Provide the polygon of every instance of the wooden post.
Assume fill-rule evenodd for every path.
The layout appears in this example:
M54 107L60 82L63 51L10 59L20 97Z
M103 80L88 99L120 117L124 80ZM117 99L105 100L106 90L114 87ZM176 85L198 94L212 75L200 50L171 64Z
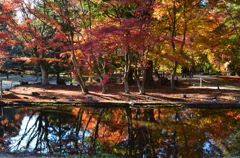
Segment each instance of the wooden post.
M202 78L200 78L200 87L204 86L202 84Z

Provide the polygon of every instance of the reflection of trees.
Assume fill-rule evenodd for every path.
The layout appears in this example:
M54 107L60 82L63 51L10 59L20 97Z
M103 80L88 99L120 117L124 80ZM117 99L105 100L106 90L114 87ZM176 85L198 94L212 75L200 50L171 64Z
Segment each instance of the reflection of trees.
M31 151L42 152L46 152L53 153L53 152L74 154L78 153L83 154L96 153L97 146L98 132L103 112L103 109L99 110L99 111L92 114L86 109L78 109L76 117L71 114L71 110L65 111L63 116L63 111L57 111L47 109L49 110L37 110L27 117L27 121L24 129L22 129L22 133L14 139L15 143L11 146L13 150L21 150L24 148Z
M128 124L133 126L128 128L131 129L132 135L130 140L133 145L129 153L134 155L152 157L219 157L223 156L221 145L219 145L220 141L228 136L230 131L231 131L229 121L228 119L224 118L224 112L218 113L214 113L208 110L186 111L188 110L182 111L175 109L137 109L131 112L133 120ZM225 133L221 132L220 128L222 129L226 129ZM216 126L221 126L216 131ZM210 130L211 128L215 128L215 130ZM218 133L211 133L216 132Z
M21 116L22 114L20 113L16 114L17 109L13 108L3 108L1 105L0 110L0 151L5 150L7 149L10 142L6 139L5 140L6 136L13 136L17 135L17 133L20 127L20 123L22 116Z
M233 131L230 135L228 139L226 140L225 141L223 144L224 149L229 153L230 153L230 156L228 157L240 157L240 149L239 151L240 143L240 121L239 123L240 115L240 111L239 109L237 110L233 110L227 113L228 117L229 115L229 120L231 120L232 124L236 125L233 127Z
M29 116L23 134L17 140L17 142L13 149L18 150L24 147L24 148L38 152L48 152L53 153L51 152L66 153L76 153L81 152L85 149L83 145L81 149L79 146L79 141L81 141L80 135L78 130L74 130L77 129L70 123L76 121L73 117L69 112L64 114L63 116L62 111L44 110L37 110ZM83 133L86 133L85 129ZM83 134L83 138L84 136L86 134Z
M198 110L162 109L132 109L128 108L124 109L115 109L98 108L94 109L88 108L72 108L52 110L48 108L36 110L30 113L28 112L24 122L21 123L26 126L20 130L19 135L15 134L15 143L11 144L12 149L19 150L24 149L39 152L51 152L91 155L99 153L104 153L122 155L129 157L190 157L194 158L201 157L221 157L224 155L223 150L227 149L225 144L228 137L232 131L233 121L229 121L230 117L226 115L226 111L222 110L215 111L211 110ZM19 131L19 126L15 131Z
M8 132L10 135L10 133L14 133L17 129L19 125L15 122L15 118L14 117L16 113L16 110L15 109L7 108L0 107L0 122L1 120L0 125L0 137L3 137L4 135L4 133ZM9 128L6 128L7 127Z

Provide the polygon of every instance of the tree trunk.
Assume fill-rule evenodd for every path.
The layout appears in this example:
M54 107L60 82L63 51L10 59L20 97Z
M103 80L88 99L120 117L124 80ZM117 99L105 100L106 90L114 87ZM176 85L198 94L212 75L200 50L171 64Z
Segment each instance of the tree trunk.
M47 85L48 83L48 74L46 66L45 67L44 63L40 63L41 75L41 84L43 85Z
M107 90L107 84L105 80L104 82L104 77L106 73L105 65L104 60L102 66L100 66L101 64L100 60L97 60L97 63L95 68L91 65L92 64L88 62L89 66L92 70L93 72L94 70L97 75L99 79L100 78L101 85L102 91L101 90L102 94L105 94ZM101 72L100 67L102 67L102 71Z
M71 50L72 56L72 60L73 66L76 71L76 79L79 83L81 88L82 94L84 94L84 95L88 93L88 89L87 88L84 80L79 66L78 65L77 59L75 53L74 49ZM74 43L74 34L72 31L70 34L70 41L73 47Z
M171 89L174 90L176 89L175 80L176 72L178 64L175 60L174 65L171 75L171 83L170 81L171 85Z
M153 63L150 59L147 64L148 66L146 70L143 71L146 71L146 79L144 83L146 87L152 86L154 82L153 77Z
M147 71L145 68L143 71L143 79L140 93L141 95L145 95L145 88L147 76Z
M129 78L130 64L129 52L128 47L125 51L125 61L124 76L124 89L125 93L128 93L126 94L130 93L128 80Z
M124 76L124 92L128 94L129 93L130 93L128 81L128 73L125 73Z
M173 53L175 54L177 53L174 39L176 37L176 33L177 17L177 12L176 5L176 1L173 1L173 12L172 31L171 29L172 33L171 32L172 36L172 41L171 39ZM175 79L176 73L177 63L178 62L174 61L174 65L171 75L170 83L171 85L171 89L174 90L175 88Z
M138 89L140 94L141 94L141 85L139 77L138 70L135 70L134 73L137 84Z
M78 72L76 76L76 80L79 82L81 89L83 95L84 93L84 95L88 93L88 90L85 84L85 80L84 82L82 75ZM78 69L77 71L79 71Z
M144 95L145 93L145 83L144 85L146 78L146 70L144 70L143 75L143 80L141 83L140 79L139 75L140 77L138 70L135 70L134 74L135 72L135 76L138 88L139 92L139 94Z
M105 94L107 90L107 86L106 83L105 83L102 81L101 80L102 86L102 94Z
M77 65L77 61L74 53L73 52L74 56L73 55L72 60L74 67L76 70L76 79L79 83L81 88L82 94L84 94L84 95L88 93L88 90L85 84L85 80L84 82L82 75L80 71L80 69Z
M128 83L129 85L133 85L134 84L133 73L134 75L134 70L131 68L130 67L128 78Z
M62 79L59 72L57 72L56 83L58 85L66 85L65 81L63 80L65 79Z
M155 73L158 79L158 85L162 86L160 85L162 85L161 77L157 70L155 70Z
M60 76L60 73L58 72L57 71L56 84L59 85L61 84Z

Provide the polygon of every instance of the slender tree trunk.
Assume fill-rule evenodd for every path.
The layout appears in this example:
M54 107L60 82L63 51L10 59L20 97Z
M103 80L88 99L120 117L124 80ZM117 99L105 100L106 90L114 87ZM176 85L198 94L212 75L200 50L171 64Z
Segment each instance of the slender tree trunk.
M172 39L171 44L172 42L172 48L175 55L177 53L176 48L175 42L174 39L176 36L176 26L177 22L176 15L177 13L176 4L175 0L173 2L173 16L172 31L171 29L172 33ZM174 61L174 64L173 69L171 75L171 81L170 79L171 89L174 90L175 90L175 79L177 67L178 63L177 65L177 61Z
M72 59L73 67L75 68L76 74L76 79L79 83L81 88L82 94L84 94L84 95L88 93L88 89L87 88L84 80L79 66L78 67L77 59L75 53L75 52L72 48ZM74 34L75 33L71 32L70 39L71 44L73 47L74 41L73 43L74 39Z
M80 71L80 67L79 69L76 58L74 53L73 52L74 56L72 59L74 67L76 70L76 79L79 83L81 88L81 90L84 95L88 93L88 89L87 88L84 80L82 75Z
M124 76L124 92L128 94L129 92L130 94L129 85L127 80L128 76L128 73L125 73Z
M176 89L175 76L176 78L176 72L178 64L175 60L174 65L171 75L171 79L170 83L171 85L171 89L174 90Z
M41 62L40 64L41 74L41 81L42 85L47 85L48 83L48 74L46 66L45 67L44 63Z
M184 49L186 38L187 28L186 11L186 0L184 0L183 15L184 21L183 36L183 40L180 48L180 52L178 53L182 54L184 53ZM175 90L173 89L177 88L175 86L175 79L177 67L178 66L178 62L176 61L174 61L174 65L173 70L171 76L171 89ZM173 19L174 17L173 22L172 37L174 38L176 35L176 4L175 0L173 6L174 4L173 10L174 14ZM173 50L176 54L176 49L175 44L172 38L172 44Z
M158 79L158 83L161 87L162 84L161 77L157 70L155 70L155 73Z
M146 74L146 70L143 71L143 79L142 83L140 80L140 76L138 70L136 70L134 71L137 84L139 92L139 94L144 95L145 93L145 86Z
M104 77L106 73L106 70L105 65L106 67L104 60L102 61L102 65L101 63L98 59L97 61L96 68L94 69L92 65L90 64L92 63L88 63L90 67L92 70L92 71L96 70L95 71L97 75L100 79L102 90L102 94L105 94L107 90L107 83L104 83L107 81L104 81ZM102 67L102 72L100 68Z
M134 84L133 73L134 75L134 70L131 68L130 67L128 79L128 83L129 85L133 85Z
M139 74L138 70L135 70L134 73L137 84L138 89L140 94L141 94L142 90L141 91L142 87L141 89L141 84L139 76Z
M152 86L154 84L153 75L153 63L150 59L148 62L148 66L146 70L146 79L144 83L146 87Z
M102 94L105 94L107 90L107 88L106 83L105 83L102 81L101 80L102 86L102 92L101 90Z
M125 61L124 76L124 92L128 94L129 93L130 93L128 80L129 78L130 64L129 51L128 47L125 51Z
M145 90L147 75L147 71L145 68L143 71L143 81L142 82L140 94L143 95L145 95Z
M57 85L60 85L61 84L60 77L60 73L58 71L57 74L56 81Z

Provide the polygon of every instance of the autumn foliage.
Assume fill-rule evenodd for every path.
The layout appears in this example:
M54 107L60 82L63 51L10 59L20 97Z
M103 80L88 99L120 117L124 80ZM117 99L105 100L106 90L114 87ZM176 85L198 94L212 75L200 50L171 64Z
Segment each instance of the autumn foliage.
M116 74L121 74L124 85L125 92L129 94L129 77L133 76L138 86L140 94L144 94L147 80L151 80L152 73L148 72L155 70L166 70L171 71L171 88L175 88L175 78L178 72L182 70L186 67L194 68L202 68L201 71L208 67L215 71L226 71L226 67L223 67L224 63L228 63L235 72L239 67L239 30L239 18L237 14L239 11L239 3L229 0L225 1L221 0L217 1L181 0L183 1L169 0L164 1L160 0L151 1L153 0L107 0L109 1L95 0L87 1L83 0L77 1L73 0L63 1L40 0L32 4L28 2L20 0L7 0L1 2L1 7L0 24L7 29L0 31L0 47L3 56L7 47L18 45L23 46L23 54L15 57L18 60L23 60L29 63L34 63L40 66L44 85L48 83L48 74L50 67L58 70L59 75L61 65L65 68L61 71L71 71L79 83L83 93L88 92L83 75L93 75L97 77L102 88L104 94L107 90L107 84L112 77Z

